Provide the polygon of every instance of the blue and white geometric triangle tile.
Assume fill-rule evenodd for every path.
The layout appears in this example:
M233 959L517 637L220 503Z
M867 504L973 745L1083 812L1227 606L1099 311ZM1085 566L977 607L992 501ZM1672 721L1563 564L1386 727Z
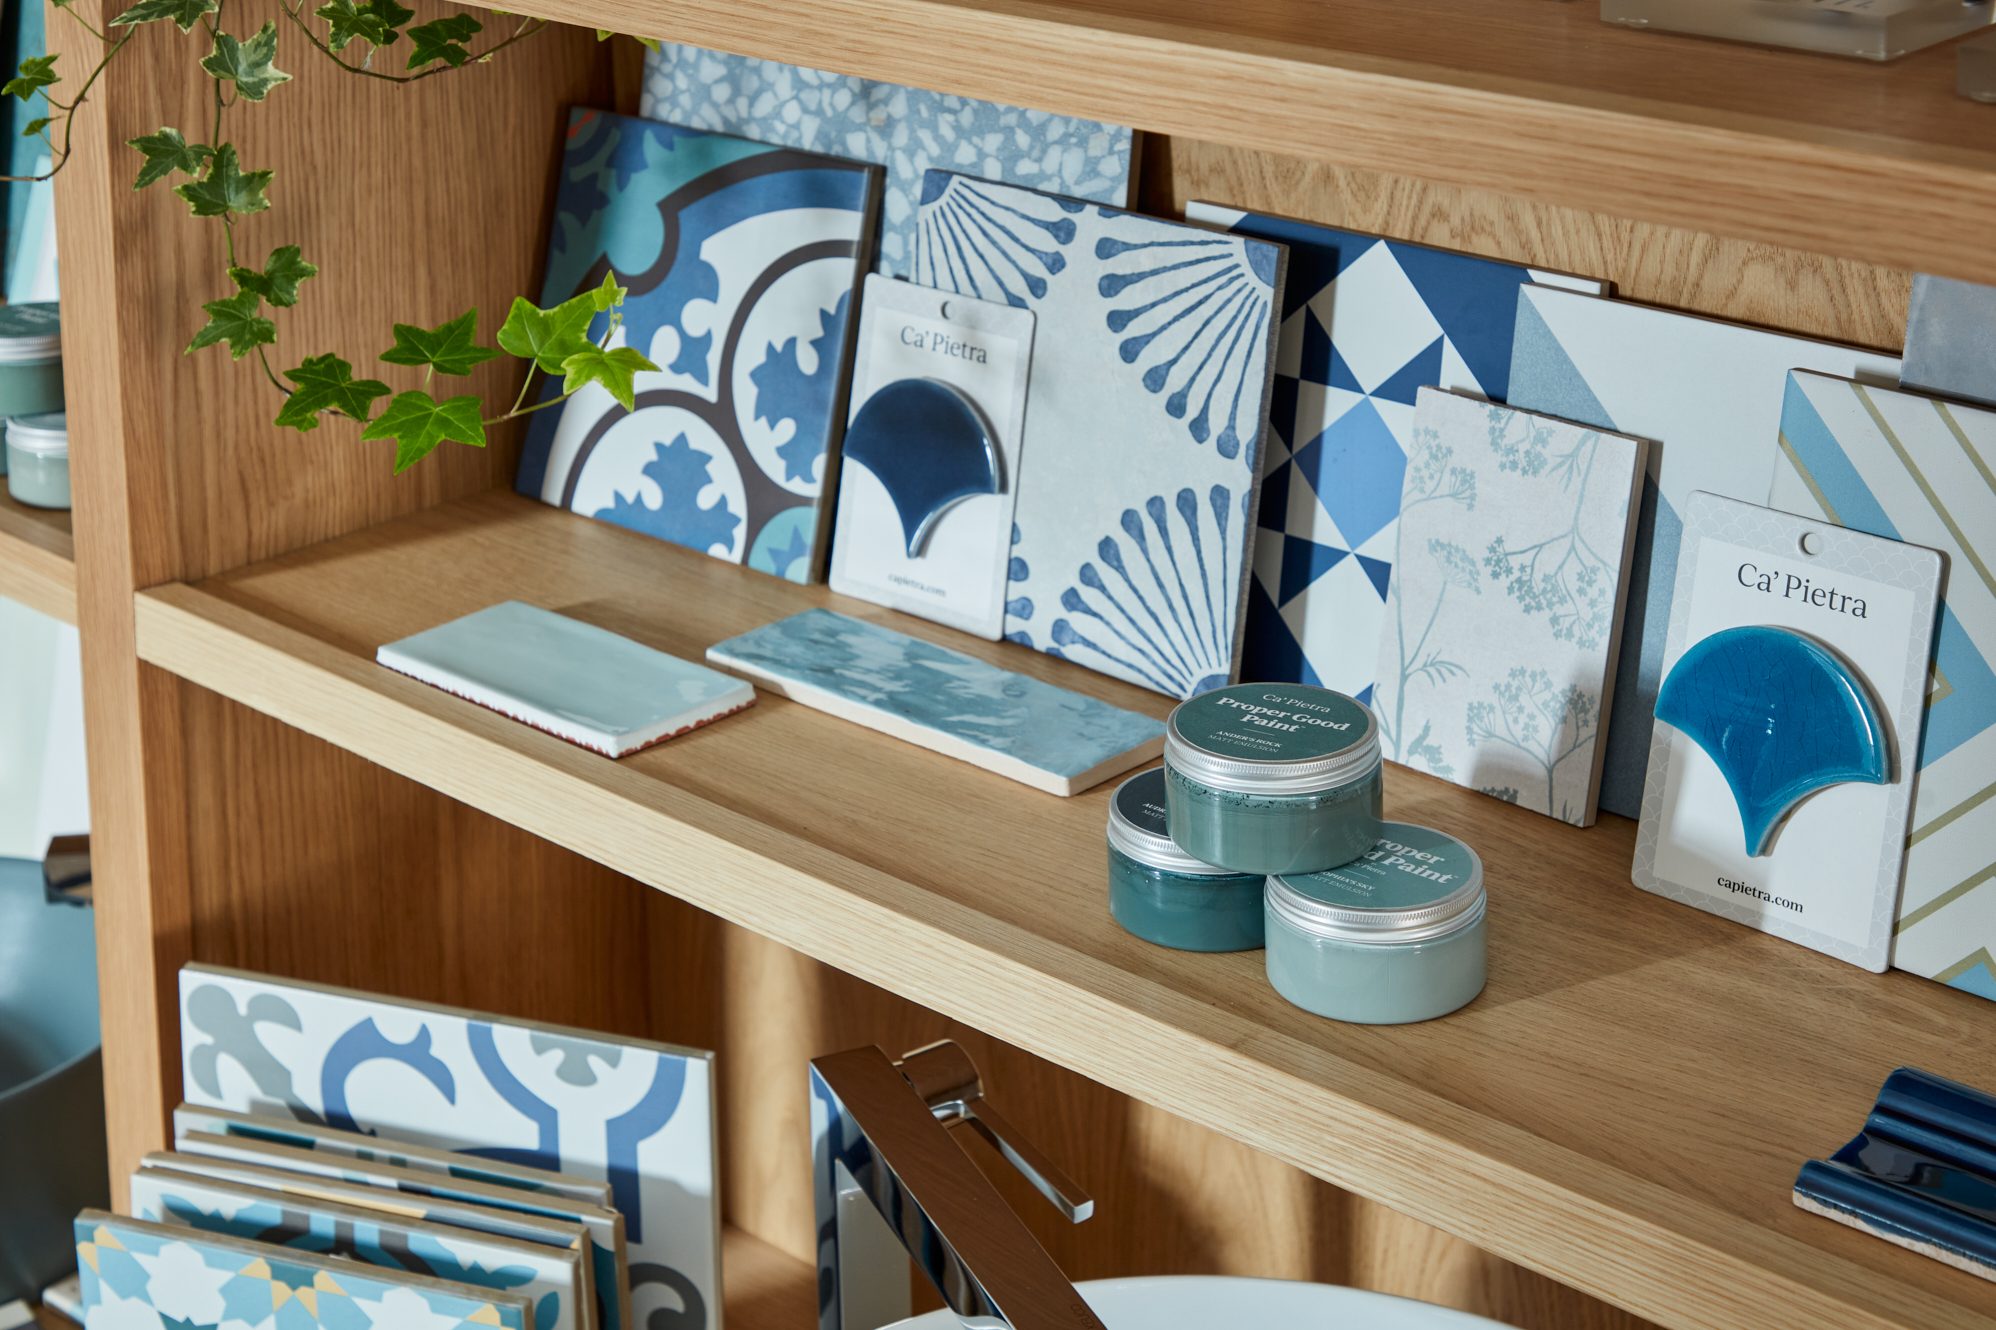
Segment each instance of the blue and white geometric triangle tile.
M1187 218L1289 246L1291 260L1277 356L1260 524L1262 545L1277 551L1258 558L1242 668L1249 677L1317 683L1366 699L1373 685L1415 402L1420 388L1436 386L1505 400L1519 289L1535 282L1600 296L1607 283L1194 201ZM1318 568L1319 575L1300 580L1292 570L1300 564ZM1308 552L1290 553L1288 543L1301 541Z

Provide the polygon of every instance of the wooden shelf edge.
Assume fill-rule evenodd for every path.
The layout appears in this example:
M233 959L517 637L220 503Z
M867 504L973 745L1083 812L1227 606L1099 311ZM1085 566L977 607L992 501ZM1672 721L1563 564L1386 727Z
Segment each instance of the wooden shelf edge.
M1822 1323L1863 1330L1916 1326L1931 1330L1987 1324L1977 1312L1455 1104L1411 1083L1330 1054L971 909L417 683L192 585L174 584L143 592L135 606L141 659L815 958L1241 1142L1634 1313L1685 1330L1733 1330L1742 1324ZM578 827L617 825L615 838L590 839Z
M722 1260L726 1322L731 1330L806 1330L817 1323L817 1273L815 1265L796 1258L742 1230L726 1225L722 1233Z
M75 626L78 616L73 538L64 514L60 515L25 508L0 494L0 596Z
M1961 218L1996 215L1996 152L1819 126L1799 112L1793 120L1558 84L1551 77L1563 60L1548 50L1542 78L1487 74L1225 31L1023 0L973 6L944 0L830 0L802 8L770 0L657 6L653 0L524 0L523 13L699 45L1194 138L1494 190L1561 205L1980 281L1996 281L1996 255ZM1657 45L1657 60L1682 60L1683 50ZM1768 52L1769 62L1795 60L1797 54Z

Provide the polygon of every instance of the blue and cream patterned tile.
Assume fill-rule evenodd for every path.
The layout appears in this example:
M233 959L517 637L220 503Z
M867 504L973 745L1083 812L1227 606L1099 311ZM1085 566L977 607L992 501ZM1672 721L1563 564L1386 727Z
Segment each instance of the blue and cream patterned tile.
M1291 264L1282 317L1266 474L1268 491L1258 510L1263 542L1305 545L1266 569L1292 568L1302 559L1327 565L1322 578L1260 575L1247 630L1245 669L1253 677L1317 683L1368 699L1374 683L1404 473L1419 389L1435 385L1502 401L1507 393L1517 290L1531 283L1553 283L1598 296L1605 283L1196 201L1187 208L1189 219L1289 246Z
M1754 504L1764 503L1775 467L1787 370L1796 367L1896 383L1899 360L1872 352L1620 301L1592 299L1570 291L1525 288L1518 303L1509 401L1514 406L1648 439L1652 442L1601 787L1600 809L1634 818L1640 814L1686 508L1691 493L1700 490Z
M640 109L644 116L808 151L829 153L881 164L887 172L876 270L891 276L912 276L916 218L923 176L931 168L951 170L1118 207L1129 204L1134 136L1128 128L667 42L647 57Z
M606 1179L625 1218L633 1321L643 1323L655 1311L689 1330L719 1323L719 1220L714 1138L712 1054L478 1014L261 975L190 964L180 974L183 1095L193 1105L268 1114L486 1158Z
M1034 310L1037 319L1005 622L1006 637L1177 698L1225 683L1237 674L1283 259L1281 246L934 170L925 183L917 242L918 282Z
M448 1280L483 1289L517 1293L530 1301L537 1330L592 1330L597 1325L589 1268L579 1232L570 1237L571 1246L559 1248L532 1241L502 1237L410 1215L421 1205L392 1210L342 1204L306 1190L289 1194L224 1178L198 1176L160 1165L176 1161L174 1155L151 1155L130 1179L129 1204L136 1217L296 1250L348 1258L376 1267Z
M1907 857L1892 957L1894 966L1993 997L1988 958L1996 947L1996 573L1996 412L1911 393L1871 387L1848 379L1799 371L1789 374L1780 432L1781 460L1775 467L1769 503L1778 508L1943 551L1948 561L1920 748Z
M1906 329L1904 365L1900 384L1905 387L1996 406L1996 287L1924 274L1914 275Z
M613 271L630 290L612 343L636 347L662 368L637 375L635 407L627 411L598 386L586 387L561 407L533 415L515 486L528 496L800 582L815 578L829 521L821 513L844 408L853 305L879 197L878 167L599 111L573 111L560 173L541 303L567 300ZM542 388L542 401L559 396L558 380ZM601 336L610 316L601 314L591 333Z
M181 1330L226 1325L235 1330L535 1330L531 1306L524 1296L357 1264L347 1260L86 1209L74 1220L84 1330Z
M827 610L815 609L792 615L710 647L708 659L798 702L1057 794L1074 794L1154 758L1162 749L1163 727L1159 721L999 667L919 638Z

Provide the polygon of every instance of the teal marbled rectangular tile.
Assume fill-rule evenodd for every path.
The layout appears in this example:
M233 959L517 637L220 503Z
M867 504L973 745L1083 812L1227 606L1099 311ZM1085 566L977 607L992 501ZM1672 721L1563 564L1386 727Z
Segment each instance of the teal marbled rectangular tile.
M969 655L827 610L814 608L711 646L706 658L790 699L1061 796L1077 793L1156 757L1162 749L1163 726L1158 720L988 664Z

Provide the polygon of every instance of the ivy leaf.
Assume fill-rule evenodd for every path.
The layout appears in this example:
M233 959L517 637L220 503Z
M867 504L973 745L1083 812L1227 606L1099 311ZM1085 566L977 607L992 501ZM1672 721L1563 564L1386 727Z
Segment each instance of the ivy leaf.
M366 40L376 47L389 45L399 38L401 27L416 15L413 10L405 8L394 0L369 0L357 6L350 0L330 0L313 12L329 24L328 45L335 51L342 51L354 39Z
M267 20L258 31L244 42L227 33L216 31L212 52L200 62L201 67L219 81L233 82L240 97L253 102L261 102L275 86L291 79L291 75L275 67L274 60L277 47L277 32L274 22Z
M186 349L186 354L220 342L226 342L233 359L240 359L258 346L275 344L275 328L273 322L259 315L260 299L254 292L242 291L225 299L204 303L203 308L210 320L195 336Z
M109 21L112 26L129 26L170 19L183 33L191 30L204 16L218 12L219 0L138 0L132 6Z
M263 270L232 266L228 273L240 291L251 291L277 308L289 308L297 304L300 283L318 274L317 266L302 259L300 247L289 244L272 251Z
M657 52L661 49L660 39L652 37L646 37L634 36L633 39L650 51ZM602 29L595 29L597 40L601 42L608 41L617 34L612 30ZM52 3L59 3L61 0L51 0Z
M475 366L498 355L498 350L475 344L475 328L477 312L475 308L430 330L404 324L394 324L395 345L379 357L385 363L432 368L440 374L467 376Z
M270 204L265 192L273 173L270 169L244 172L240 169L235 146L224 144L212 151L204 174L199 180L176 186L174 192L187 202L193 215L198 217L256 213L267 210Z
M611 310L620 306L628 293L628 288L617 283L614 270L607 271L602 284L586 295L595 311L600 312Z
M127 141L128 146L140 152L145 158L133 185L133 189L142 189L178 171L191 175L198 175L207 159L213 155L213 150L203 144L189 144L177 129L163 127L156 132Z
M600 384L626 411L634 408L634 374L641 371L658 371L658 366L634 348L622 346L606 350L592 345L570 355L562 362L564 394L571 394L591 383Z
M28 121L22 132L22 137L34 137L41 134L52 122L51 118L37 118Z
M484 448L487 436L480 415L481 401L476 395L461 395L439 402L424 391L407 391L397 394L386 409L362 430L362 440L396 439L398 446L393 469L398 475L434 450L440 442L451 441Z
M21 62L15 76L0 87L0 94L12 95L26 102L44 88L62 81L53 68L60 53L25 58Z
M463 44L483 29L482 24L470 15L459 14L432 21L407 29L413 45L406 68L413 71L437 60L454 68L462 66L471 57L468 48Z
M351 364L335 354L312 356L285 374L296 386L275 419L274 424L308 432L318 427L320 413L331 412L366 423L373 400L390 394L388 384L372 379L353 380Z
M587 296L565 302L551 310L542 310L519 296L515 298L506 320L495 337L499 346L512 355L533 361L542 370L551 375L562 372L564 361L571 355L589 348L586 332L593 315Z

